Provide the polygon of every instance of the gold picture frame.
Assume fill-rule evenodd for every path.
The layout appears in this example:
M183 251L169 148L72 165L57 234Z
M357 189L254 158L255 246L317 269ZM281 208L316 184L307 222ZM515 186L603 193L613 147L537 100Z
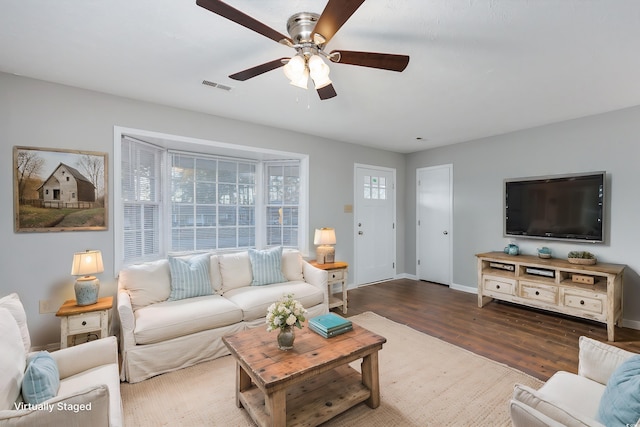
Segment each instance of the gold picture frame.
M100 152L18 146L14 146L13 152L14 172L14 215L16 232L96 231L108 230L108 169L107 154Z

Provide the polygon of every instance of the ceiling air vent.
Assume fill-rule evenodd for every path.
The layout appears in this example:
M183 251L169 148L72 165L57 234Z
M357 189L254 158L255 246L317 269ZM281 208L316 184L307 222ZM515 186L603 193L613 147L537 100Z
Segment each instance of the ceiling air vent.
M204 85L210 86L216 88L227 91L231 91L232 89L232 87L225 85L213 82L207 80L203 80L202 83Z

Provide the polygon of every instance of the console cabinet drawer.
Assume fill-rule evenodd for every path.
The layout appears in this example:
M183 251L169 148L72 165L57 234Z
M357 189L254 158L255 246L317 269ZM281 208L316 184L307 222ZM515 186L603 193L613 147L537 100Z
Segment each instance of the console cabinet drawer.
M555 286L541 284L523 281L520 281L519 292L519 296L523 298L554 304L558 304L558 288Z
M600 314L604 313L604 300L595 296L586 296L567 292L564 296L564 305L568 307L579 309L583 311Z
M515 295L514 289L515 291L516 281L511 279L484 276L484 281L483 286L486 291L499 293L509 295Z

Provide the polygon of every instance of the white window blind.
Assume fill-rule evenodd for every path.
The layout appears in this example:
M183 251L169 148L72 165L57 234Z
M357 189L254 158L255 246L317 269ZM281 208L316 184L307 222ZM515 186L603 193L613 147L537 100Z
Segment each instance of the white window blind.
M123 210L123 244L122 253L125 261L131 262L157 258L161 251L160 225L161 221L161 188L162 150L152 145L126 138L122 138L121 153L121 183Z
M298 236L300 189L301 179L299 162L266 163L265 172L266 176L265 183L267 198L266 198L267 246L274 246L281 245L287 247L298 247Z
M255 204L256 162L231 160L193 154L171 153L171 251L185 251L255 247L256 241Z

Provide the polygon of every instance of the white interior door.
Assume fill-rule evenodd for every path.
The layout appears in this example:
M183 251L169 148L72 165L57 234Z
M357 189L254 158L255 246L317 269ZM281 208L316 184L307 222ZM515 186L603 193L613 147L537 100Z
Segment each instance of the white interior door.
M417 170L417 259L417 264L416 268L418 279L449 285L451 284L452 264L451 260L452 254L451 240L452 236L452 165L444 165L435 167L423 168Z
M395 244L396 240L395 229L395 170L373 166L355 165L355 208L354 212L355 252L354 280L357 285L389 279L395 277Z

